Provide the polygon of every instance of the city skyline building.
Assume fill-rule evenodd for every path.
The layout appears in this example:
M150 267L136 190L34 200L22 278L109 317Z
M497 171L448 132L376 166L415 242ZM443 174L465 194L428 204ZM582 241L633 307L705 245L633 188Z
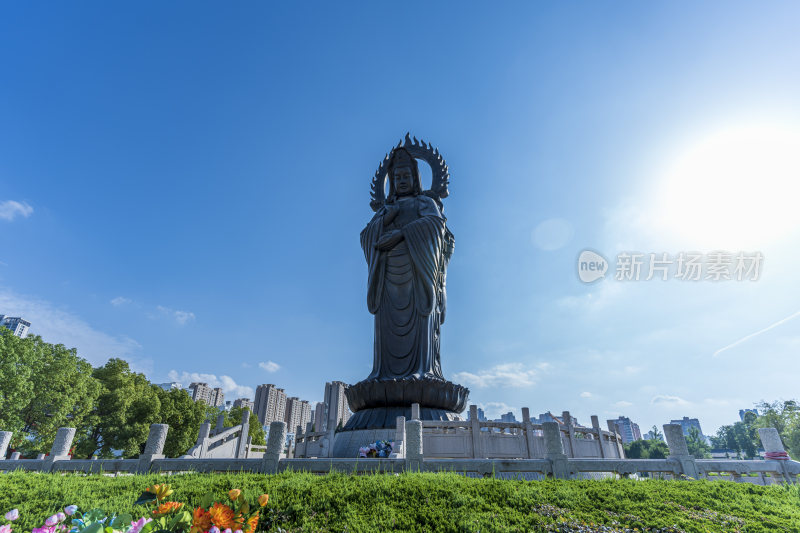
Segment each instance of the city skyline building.
M308 401L299 399L298 397L287 398L286 406L285 421L287 425L287 432L295 433L299 425L301 431L305 431L306 425L311 419L311 409Z
M5 327L10 330L11 330L14 335L21 338L27 337L31 323L20 317L13 317L0 314L0 326Z
M194 401L201 401L212 407L219 407L224 405L224 393L220 387L212 388L206 383L202 382L192 382L188 388L190 395Z
M286 406L287 396L284 389L276 387L274 384L262 384L257 387L254 402L254 410L260 422L263 426L267 426L274 421L284 421L286 412Z
M684 436L689 436L689 430L693 427L697 428L699 432L701 438L707 440L705 436L702 431L699 420L696 418L690 418L685 416L679 420L671 420L669 424L677 424L682 426Z
M625 444L639 440L642 440L642 435L638 424L634 422L629 418L625 416L619 416L617 419L613 420L617 427L620 435Z

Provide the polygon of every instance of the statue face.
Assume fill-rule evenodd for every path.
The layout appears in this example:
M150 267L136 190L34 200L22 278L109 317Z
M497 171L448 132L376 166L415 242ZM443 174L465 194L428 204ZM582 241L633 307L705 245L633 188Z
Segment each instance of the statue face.
M394 168L393 176L394 182L394 190L398 196L404 196L412 194L413 190L413 173L411 167L407 166Z

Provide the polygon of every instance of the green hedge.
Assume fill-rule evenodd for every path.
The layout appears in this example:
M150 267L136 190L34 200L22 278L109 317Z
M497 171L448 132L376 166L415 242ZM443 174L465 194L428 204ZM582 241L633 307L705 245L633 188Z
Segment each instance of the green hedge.
M387 474L356 476L333 474L321 476L303 473L287 473L270 476L251 474L193 474L169 476L124 476L118 477L22 473L0 474L0 515L16 506L23 515L15 525L16 533L41 525L45 518L69 504L77 504L83 512L98 506L110 512L128 512L140 517L143 510L132 505L141 490L157 482L169 482L175 490L173 499L195 503L209 491L223 496L230 488L240 488L253 497L265 492L270 495L268 509L286 531L423 531L635 531L734 532L800 531L800 492L797 487L763 486L716 481L664 481L652 480L566 481L554 480L530 482L467 478L456 474Z

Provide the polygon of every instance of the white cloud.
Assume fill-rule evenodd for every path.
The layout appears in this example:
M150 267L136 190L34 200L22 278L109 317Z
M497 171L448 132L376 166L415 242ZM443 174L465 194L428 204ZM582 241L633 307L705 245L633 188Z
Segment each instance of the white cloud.
M280 365L270 360L271 361L263 362L259 362L258 366L264 370L270 373L274 373L280 369Z
M0 203L0 219L11 221L18 216L25 218L29 217L33 212L33 208L28 204L24 202L21 203L13 200L8 200Z
M460 372L453 375L454 379L459 382L479 388L492 387L522 387L531 386L536 383L536 378L539 372L547 370L551 366L547 363L540 363L534 368L527 367L521 363L507 363L495 366L487 370L481 370L477 374L468 372Z
M113 306L117 307L132 303L132 300L129 299L121 296L119 296L109 301Z
M31 322L31 333L39 335L47 342L64 345L70 348L76 347L79 355L94 365L104 364L108 358L115 357L125 358L135 370L147 373L153 363L149 360L136 358L134 353L141 348L135 340L122 336L113 336L96 330L79 317L68 311L59 308L52 303L45 300L15 293L8 289L0 287L0 312L14 316L20 316Z
M633 405L633 403L626 401L622 400L624 401L618 401L614 403L614 406L620 408L624 408L629 407Z
M170 370L168 377L169 380L181 383L185 388L193 382L201 382L206 383L213 388L220 387L224 393L232 399L242 397L253 399L254 392L252 387L237 384L234 379L226 375L219 376L212 374L182 372L180 373L175 370Z
M690 404L689 402L677 396L665 395L656 395L651 399L651 404L657 405L678 406L686 406Z
M587 391L585 391L580 393L580 397L583 398L587 398L585 399L591 398L593 397L592 393Z
M157 309L161 315L170 317L174 319L179 325L183 326L190 321L194 321L196 317L194 313L188 311L176 310L163 306L158 305Z

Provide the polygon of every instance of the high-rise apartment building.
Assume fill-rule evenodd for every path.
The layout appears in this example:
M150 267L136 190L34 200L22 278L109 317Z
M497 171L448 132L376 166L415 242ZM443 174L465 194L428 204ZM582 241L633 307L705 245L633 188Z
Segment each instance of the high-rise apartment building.
M259 421L262 425L267 425L274 421L285 421L287 397L285 393L284 389L278 388L273 384L262 384L257 387L254 402L254 411L258 417Z
M291 397L287 399L286 404L285 421L287 425L287 431L291 433L295 433L299 425L302 431L305 431L307 422L310 422L311 416L311 410L309 402L301 400L297 397Z
M13 317L2 315L0 315L0 326L8 328L16 336L23 338L27 337L31 323L19 317Z
M699 432L701 438L705 440L698 418L689 418L685 416L679 420L671 420L669 424L677 424L682 426L683 432L685 436L689 436L689 431L692 427L696 428Z
M619 416L618 419L614 420L613 421L619 429L620 436L622 437L623 443L629 443L637 440L641 440L642 436L638 424L634 422L629 418L624 416Z
M221 388L212 388L206 383L194 382L190 384L188 389L191 396L194 401L201 401L211 406L216 407L222 406L224 403L224 394Z
M254 411L254 402L247 398L239 398L233 401L233 408L240 407L249 409L252 414Z

